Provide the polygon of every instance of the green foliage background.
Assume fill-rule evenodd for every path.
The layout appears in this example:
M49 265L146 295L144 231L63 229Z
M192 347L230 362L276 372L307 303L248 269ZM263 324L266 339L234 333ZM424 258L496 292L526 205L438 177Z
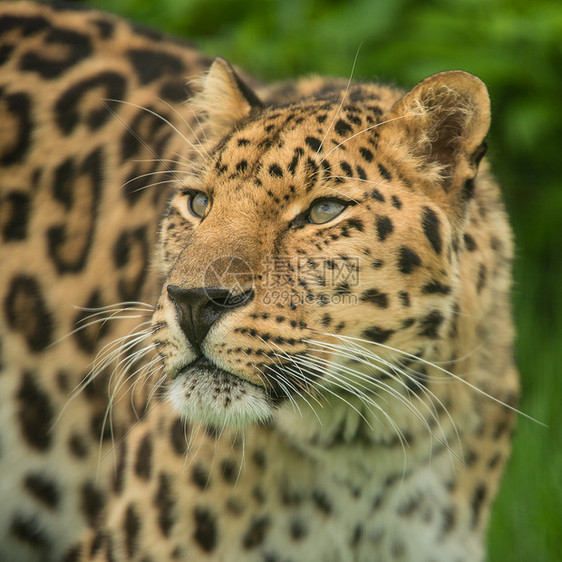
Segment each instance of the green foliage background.
M556 0L301 0L90 0L90 4L195 41L209 55L220 55L257 76L270 80L310 73L349 76L357 53L355 77L393 82L409 87L436 71L461 68L480 76L488 85L492 99L493 123L489 140L490 158L503 188L516 234L518 253L515 268L514 300L519 337L518 360L522 375L523 395L521 409L548 426L544 427L520 416L513 454L494 512L489 539L490 561L562 561L562 430L560 400L562 387L555 368L562 344L560 317L562 309L562 191L560 166L562 131L562 3Z

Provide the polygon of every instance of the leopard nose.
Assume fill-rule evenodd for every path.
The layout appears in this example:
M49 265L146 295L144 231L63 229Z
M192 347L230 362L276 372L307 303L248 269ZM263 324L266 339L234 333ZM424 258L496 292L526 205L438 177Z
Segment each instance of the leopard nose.
M167 285L167 291L170 299L175 305L181 330L194 348L200 350L202 344L213 324L226 313L247 304L254 296L253 289L240 293L234 293L227 289L211 287L184 289L174 285Z

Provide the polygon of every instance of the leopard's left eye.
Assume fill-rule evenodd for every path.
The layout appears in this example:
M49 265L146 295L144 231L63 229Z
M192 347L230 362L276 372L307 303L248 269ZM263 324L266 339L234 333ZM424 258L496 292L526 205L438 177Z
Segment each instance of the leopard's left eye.
M188 199L188 208L191 214L197 218L203 218L207 214L210 202L208 196L202 192L194 192L189 194Z
M310 222L314 224L323 224L332 220L338 216L348 205L336 199L322 199L313 203L309 210L308 217Z

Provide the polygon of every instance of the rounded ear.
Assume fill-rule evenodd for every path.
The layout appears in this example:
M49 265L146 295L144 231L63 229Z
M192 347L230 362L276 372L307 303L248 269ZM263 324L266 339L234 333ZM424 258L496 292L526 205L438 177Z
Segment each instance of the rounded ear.
M196 96L193 101L197 111L203 111L206 116L206 121L212 136L223 135L237 123L250 115L252 111L263 108L263 104L251 88L244 83L229 63L221 58L216 58L202 81L202 89Z
M486 150L485 140L490 124L490 102L486 86L479 78L463 71L446 71L431 76L418 84L398 101L385 121L390 122L381 129L381 135L394 145L399 144L405 148L407 156L414 156L419 171L434 179L448 193L451 205L461 204L471 196L478 165Z

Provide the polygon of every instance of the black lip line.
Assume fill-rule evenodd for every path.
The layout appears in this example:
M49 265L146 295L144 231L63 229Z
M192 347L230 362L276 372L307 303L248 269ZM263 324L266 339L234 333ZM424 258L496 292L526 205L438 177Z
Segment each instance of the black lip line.
M259 385L248 380L242 377L224 369L215 364L213 361L204 355L201 355L192 362L178 370L176 377L179 376L186 371L195 367L196 368L199 364L204 362L208 363L208 366L214 369L251 385L262 390L262 391L266 391L267 389L265 385Z

